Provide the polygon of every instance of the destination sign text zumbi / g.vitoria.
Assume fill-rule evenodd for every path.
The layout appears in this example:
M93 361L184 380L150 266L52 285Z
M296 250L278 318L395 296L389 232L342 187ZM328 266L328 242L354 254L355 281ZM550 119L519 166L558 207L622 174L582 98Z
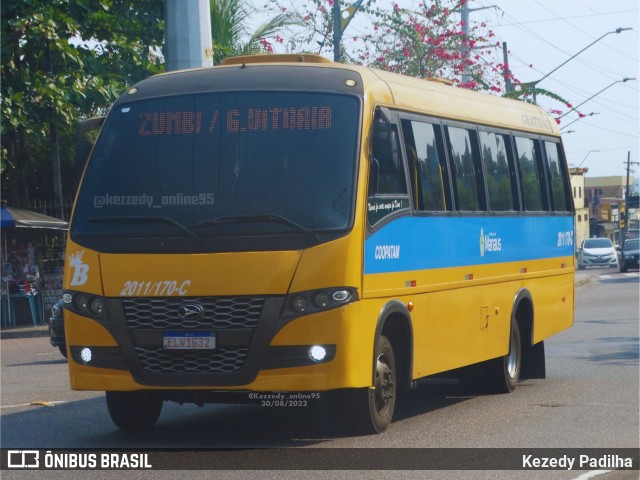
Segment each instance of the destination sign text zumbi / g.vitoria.
M193 111L139 112L139 120L138 135L142 136L161 135L190 135L204 133L214 133L216 129L221 128L228 133L263 132L273 132L303 130L324 130L332 128L332 106L303 106L282 108L278 107L235 109L231 109L224 111L215 110L206 114L199 110Z

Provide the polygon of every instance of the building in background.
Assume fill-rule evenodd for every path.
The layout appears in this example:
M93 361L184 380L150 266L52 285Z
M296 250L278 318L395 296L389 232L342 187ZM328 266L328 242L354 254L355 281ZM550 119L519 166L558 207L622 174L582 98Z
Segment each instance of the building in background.
M626 205L627 176L608 176L606 177L584 177L585 199L590 218L590 237L607 237L615 244L621 244L625 230L625 219L628 213L630 228L638 227L638 210L633 204L627 213L627 203ZM635 182L634 177L629 177L629 187L630 195L634 193Z
M585 201L585 175L589 170L586 168L569 168L575 211L575 240L574 244L576 249L580 246L585 238L589 238L590 228L590 219L589 208Z

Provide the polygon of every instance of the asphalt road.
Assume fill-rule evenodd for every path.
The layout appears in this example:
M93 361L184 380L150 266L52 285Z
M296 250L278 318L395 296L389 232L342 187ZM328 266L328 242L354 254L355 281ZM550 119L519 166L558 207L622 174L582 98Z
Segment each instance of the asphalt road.
M394 448L638 448L640 442L639 411L639 297L637 273L622 274L606 269L586 270L586 281L577 289L575 325L546 342L547 379L523 381L513 394L473 396L465 395L455 381L425 380L399 404L392 426L382 435L344 436L318 408L281 409L247 405L209 405L203 408L166 402L158 426L151 432L127 433L119 431L111 422L102 393L74 392L69 390L66 362L44 337L6 339L1 340L1 448L112 448L127 449L160 448L230 448L249 449L241 454L242 467L262 470L258 453L250 449L281 447L309 447L333 449ZM342 456L334 450L327 450L327 471L216 471L214 478L388 478L541 478L582 479L585 472L567 471L473 471L339 471ZM141 478L141 472L40 472L5 471L2 478L105 478L117 474L119 478ZM638 472L620 471L598 475L599 480L638 479ZM177 472L153 471L153 478L175 478ZM201 478L205 472L186 471L179 474L185 478ZM295 451L288 450L277 455L295 455Z

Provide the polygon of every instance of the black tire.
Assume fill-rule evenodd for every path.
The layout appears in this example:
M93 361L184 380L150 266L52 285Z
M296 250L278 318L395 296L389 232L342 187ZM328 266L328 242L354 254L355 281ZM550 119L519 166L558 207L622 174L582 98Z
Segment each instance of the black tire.
M160 415L163 404L163 399L151 392L142 391L124 392L120 392L106 391L106 399L109 413L115 425L124 430L142 430L152 428L156 423Z
M60 344L62 345L58 345L59 350L61 354L62 354L65 359L68 358L66 346L66 344Z
M620 267L620 271L621 273L625 273L629 270L628 269L624 264L621 264Z
M517 321L513 319L511 326L508 355L488 361L484 370L485 380L488 388L491 392L498 393L509 393L515 390L520 378L522 354L522 349L520 331Z
M387 337L380 336L376 346L374 360L374 388L359 389L354 391L347 391L347 402L345 414L349 417L349 423L357 433L370 434L384 432L391 422L395 408L397 392L397 374L394 354L392 346Z

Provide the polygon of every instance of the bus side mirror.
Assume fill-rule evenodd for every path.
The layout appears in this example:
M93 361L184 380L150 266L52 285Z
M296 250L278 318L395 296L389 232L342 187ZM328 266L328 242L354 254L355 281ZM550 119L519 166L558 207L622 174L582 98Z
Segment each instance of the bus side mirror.
M77 143L74 164L74 171L76 180L79 180L82 174L90 153L93 145L91 141L84 140Z

